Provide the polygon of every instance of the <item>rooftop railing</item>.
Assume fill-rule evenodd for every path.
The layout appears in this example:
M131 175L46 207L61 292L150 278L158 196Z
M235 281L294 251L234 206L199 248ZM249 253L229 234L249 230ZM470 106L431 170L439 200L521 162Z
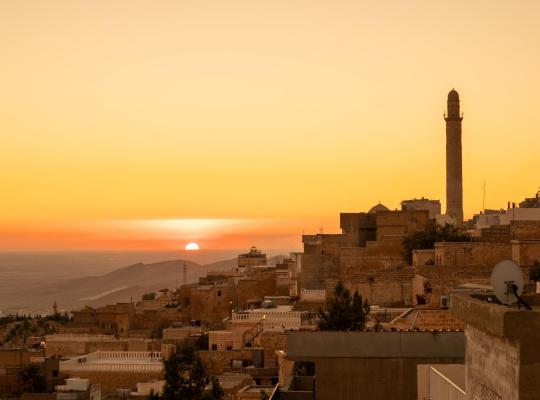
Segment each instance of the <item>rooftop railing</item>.
M75 357L69 360L60 362L60 371L82 371L111 372L119 371L128 372L160 372L163 368L161 357L161 352L114 351L99 351L83 356Z

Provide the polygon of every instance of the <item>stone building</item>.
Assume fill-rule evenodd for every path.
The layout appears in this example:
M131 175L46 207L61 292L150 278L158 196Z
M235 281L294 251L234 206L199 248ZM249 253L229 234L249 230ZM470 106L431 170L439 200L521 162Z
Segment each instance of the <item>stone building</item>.
M80 310L72 312L73 318L73 328L79 327L85 330L97 327L102 333L109 334L114 334L121 337L127 337L132 324L135 311L135 307L133 303L118 303L116 304L103 306L95 309L87 306Z
M175 300L179 305L186 321L195 320L199 321L213 329L221 329L224 319L229 318L235 310L246 310L260 305L267 296L289 296L290 288L293 283L289 276L289 270L295 263L291 260L286 260L277 267L266 265L266 256L257 250L252 249L250 257L239 256L239 267L232 270L223 272L201 279L198 284L184 285L180 288ZM257 264L253 262L248 266L250 260L264 260L264 264Z
M248 253L240 254L237 260L237 264L239 268L245 268L255 266L267 265L267 260L266 255L267 254L263 253L254 246L253 246Z
M466 338L465 355L465 362L461 372L464 376L466 399L475 400L503 400L530 400L539 398L540 388L540 346L537 333L540 328L540 313L538 308L539 300L537 296L526 299L533 307L532 311L519 310L515 307L508 307L488 302L487 298L456 295L452 297L452 313L466 323L465 334Z
M429 213L429 219L435 219L437 215L441 215L441 204L439 200L431 200L423 197L419 199L402 200L401 204L402 210L427 210Z
M330 291L339 279L352 290L357 290L374 305L393 305L412 304L412 282L414 271L405 260L402 242L405 237L419 231L424 231L430 222L429 210L407 210L391 211L381 204L377 204L368 213L341 213L340 218L341 234L303 235L304 251L301 258L300 286L301 290L323 290Z
M434 250L422 250L413 254L414 279L413 284L413 301L417 304L435 307L444 306L450 292L455 288L463 284L490 285L493 267L499 262L506 259L512 259L523 269L525 283L532 284L540 275L540 223L535 221L514 221L504 230L490 228L483 230L486 234L481 237L480 241L464 242L444 242L436 243Z
M75 377L88 379L90 384L99 383L103 393L108 393L118 388L130 388L135 387L138 382L145 382L153 379L156 380L162 378L163 368L163 363L161 357L161 352L137 351L98 351L93 353L72 358L65 361L60 361L60 371L71 377Z

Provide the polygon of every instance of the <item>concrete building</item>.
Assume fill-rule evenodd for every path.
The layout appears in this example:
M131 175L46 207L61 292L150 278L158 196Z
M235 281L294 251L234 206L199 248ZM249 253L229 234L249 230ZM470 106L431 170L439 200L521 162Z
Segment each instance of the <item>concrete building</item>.
M446 214L453 218L458 223L463 222L463 198L462 175L462 143L461 139L462 133L462 115L460 115L460 101L458 92L453 89L448 93L447 104L447 113L444 117L446 124L446 197L447 205Z
M417 400L417 365L422 364L454 364L463 362L465 345L463 332L432 331L428 332L406 332L402 331L388 332L314 332L292 331L287 333L287 359L294 361L313 362L315 367L314 384L314 399L348 400L359 399L386 399Z

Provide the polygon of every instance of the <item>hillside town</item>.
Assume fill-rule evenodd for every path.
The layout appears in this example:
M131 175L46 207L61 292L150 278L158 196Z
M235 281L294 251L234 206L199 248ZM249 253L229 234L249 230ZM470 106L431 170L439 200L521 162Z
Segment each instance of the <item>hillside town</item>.
M51 304L50 315L7 315L0 319L0 398L67 400L205 398L234 400L383 399L439 400L460 399L539 399L540 350L536 333L540 325L540 192L499 210L482 210L466 221L463 214L460 95L453 89L447 96L446 130L446 213L441 210L441 201L422 197L402 200L400 209L391 210L381 203L361 212L343 212L338 215L341 232L304 234L300 239L304 249L272 262L262 248L253 247L238 255L235 268L209 271L195 283L169 286L128 301L104 306L63 311L61 304ZM521 297L530 309L518 304L502 305L492 291L492 271L503 260L512 260L521 270L524 282ZM200 376L197 387L201 397L181 395L184 386L196 387L196 368ZM181 386L173 372L181 365L185 367Z

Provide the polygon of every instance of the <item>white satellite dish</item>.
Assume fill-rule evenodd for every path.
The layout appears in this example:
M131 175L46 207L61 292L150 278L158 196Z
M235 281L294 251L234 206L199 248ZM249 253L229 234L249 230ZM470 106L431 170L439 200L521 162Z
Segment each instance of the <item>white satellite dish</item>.
M524 283L523 273L519 266L514 262L510 260L503 260L496 264L493 270L491 278L492 288L495 295L502 304L511 305L519 300L515 293L520 296L522 292Z

